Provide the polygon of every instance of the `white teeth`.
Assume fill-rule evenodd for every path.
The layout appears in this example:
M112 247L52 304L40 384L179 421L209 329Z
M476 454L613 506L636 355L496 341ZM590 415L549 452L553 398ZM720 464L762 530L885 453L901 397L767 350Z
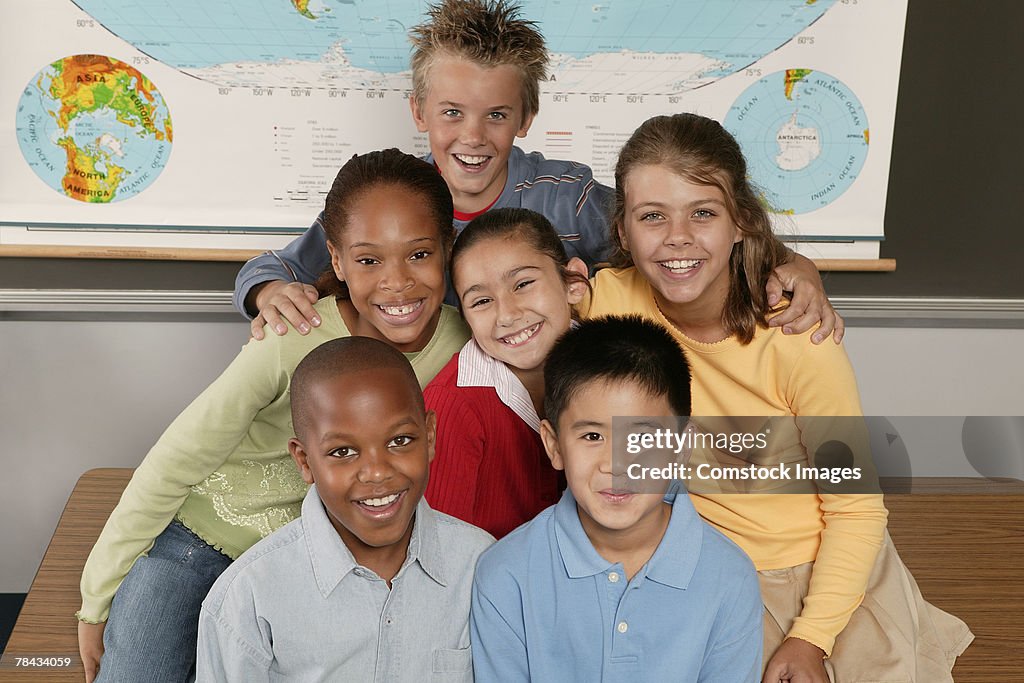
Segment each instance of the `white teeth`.
M392 503L399 498L399 494L396 493L382 498L373 498L360 501L360 504L371 507L384 507Z
M487 156L477 156L461 154L455 154L454 156L463 163L471 165L477 165L481 164L490 158Z
M673 260L661 262L661 265L671 270L688 270L697 267L702 261L698 259L691 259L689 260Z
M423 304L422 300L417 302L400 306L396 306L378 305L379 308L389 315L396 316L404 316L409 314L418 309Z
M505 344L514 346L522 343L528 340L536 333L540 326L540 323L537 324L514 335L503 337L500 339Z

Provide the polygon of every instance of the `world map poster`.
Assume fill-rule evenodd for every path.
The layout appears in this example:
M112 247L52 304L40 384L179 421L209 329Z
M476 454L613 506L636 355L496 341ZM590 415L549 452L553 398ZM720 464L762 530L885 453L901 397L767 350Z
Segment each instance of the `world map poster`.
M356 153L394 146L422 155L430 150L410 117L409 29L423 20L427 3L417 0L37 0L0 6L0 243L262 249L280 247L311 224L339 167ZM796 249L815 258L877 258L882 238L907 0L588 0L523 0L522 16L535 21L547 40L552 64L541 89L541 110L527 137L519 142L524 149L591 165L598 180L611 185L617 150L640 123L653 115L690 111L718 119L736 136L749 162L751 176L774 215L777 232Z

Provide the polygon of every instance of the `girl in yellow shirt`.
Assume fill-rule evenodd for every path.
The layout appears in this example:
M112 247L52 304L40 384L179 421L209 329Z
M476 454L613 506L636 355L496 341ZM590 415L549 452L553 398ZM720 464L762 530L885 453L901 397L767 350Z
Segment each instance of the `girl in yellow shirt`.
M785 256L785 248L774 235L766 209L748 181L746 163L735 139L715 121L691 114L654 117L641 125L622 149L615 171L616 193L612 223L613 267L595 276L589 316L637 311L667 327L684 346L693 371L693 415L789 418L794 428L781 450L798 453L806 464L829 437L824 421L805 418L861 415L855 378L844 350L837 344L810 345L805 335L788 335L767 323L772 313L765 292L765 281ZM814 491L807 493L694 493L694 503L701 515L746 550L759 572L765 609L765 682L794 681L805 682L899 680L949 682L953 662L973 638L964 623L925 602L893 548L885 529L887 514L880 495Z

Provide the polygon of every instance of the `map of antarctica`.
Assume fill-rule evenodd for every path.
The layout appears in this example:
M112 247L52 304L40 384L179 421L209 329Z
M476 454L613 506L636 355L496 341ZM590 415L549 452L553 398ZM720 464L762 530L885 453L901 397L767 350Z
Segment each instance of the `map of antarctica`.
M426 3L415 0L233 0L136 0L127 3L108 0L76 0L76 4L110 31L149 56L199 78L224 86L406 89L408 85L409 29L422 21ZM817 21L838 0L761 0L757 2L722 2L718 0L674 0L652 4L623 0L527 0L521 3L523 16L535 20L546 37L552 60L547 89L578 93L659 93L680 92L704 86L754 63Z
M171 121L165 102L151 81L136 69L116 59L100 55L81 54L63 58L42 69L24 89L16 113L16 129L19 146L29 166L48 185L71 199L92 203L110 203L133 197L152 184L167 163L173 136Z
M806 69L789 69L768 75L747 88L730 109L723 125L737 138L748 161L751 177L768 195L769 204L779 213L806 213L827 205L844 193L855 181L866 160L870 138L866 113L853 92L839 80L823 72Z

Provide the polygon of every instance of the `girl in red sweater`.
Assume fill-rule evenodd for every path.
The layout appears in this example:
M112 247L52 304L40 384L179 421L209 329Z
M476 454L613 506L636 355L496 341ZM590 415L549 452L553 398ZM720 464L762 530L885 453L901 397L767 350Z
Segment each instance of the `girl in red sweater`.
M588 292L587 268L579 258L569 259L555 230L543 215L524 209L500 209L487 212L472 221L459 236L452 253L451 268L452 283L473 337L423 391L428 408L438 415L437 447L425 496L432 507L480 527L499 538L557 501L565 484L546 456L539 434L543 405L543 364L556 339L570 327L573 307Z

